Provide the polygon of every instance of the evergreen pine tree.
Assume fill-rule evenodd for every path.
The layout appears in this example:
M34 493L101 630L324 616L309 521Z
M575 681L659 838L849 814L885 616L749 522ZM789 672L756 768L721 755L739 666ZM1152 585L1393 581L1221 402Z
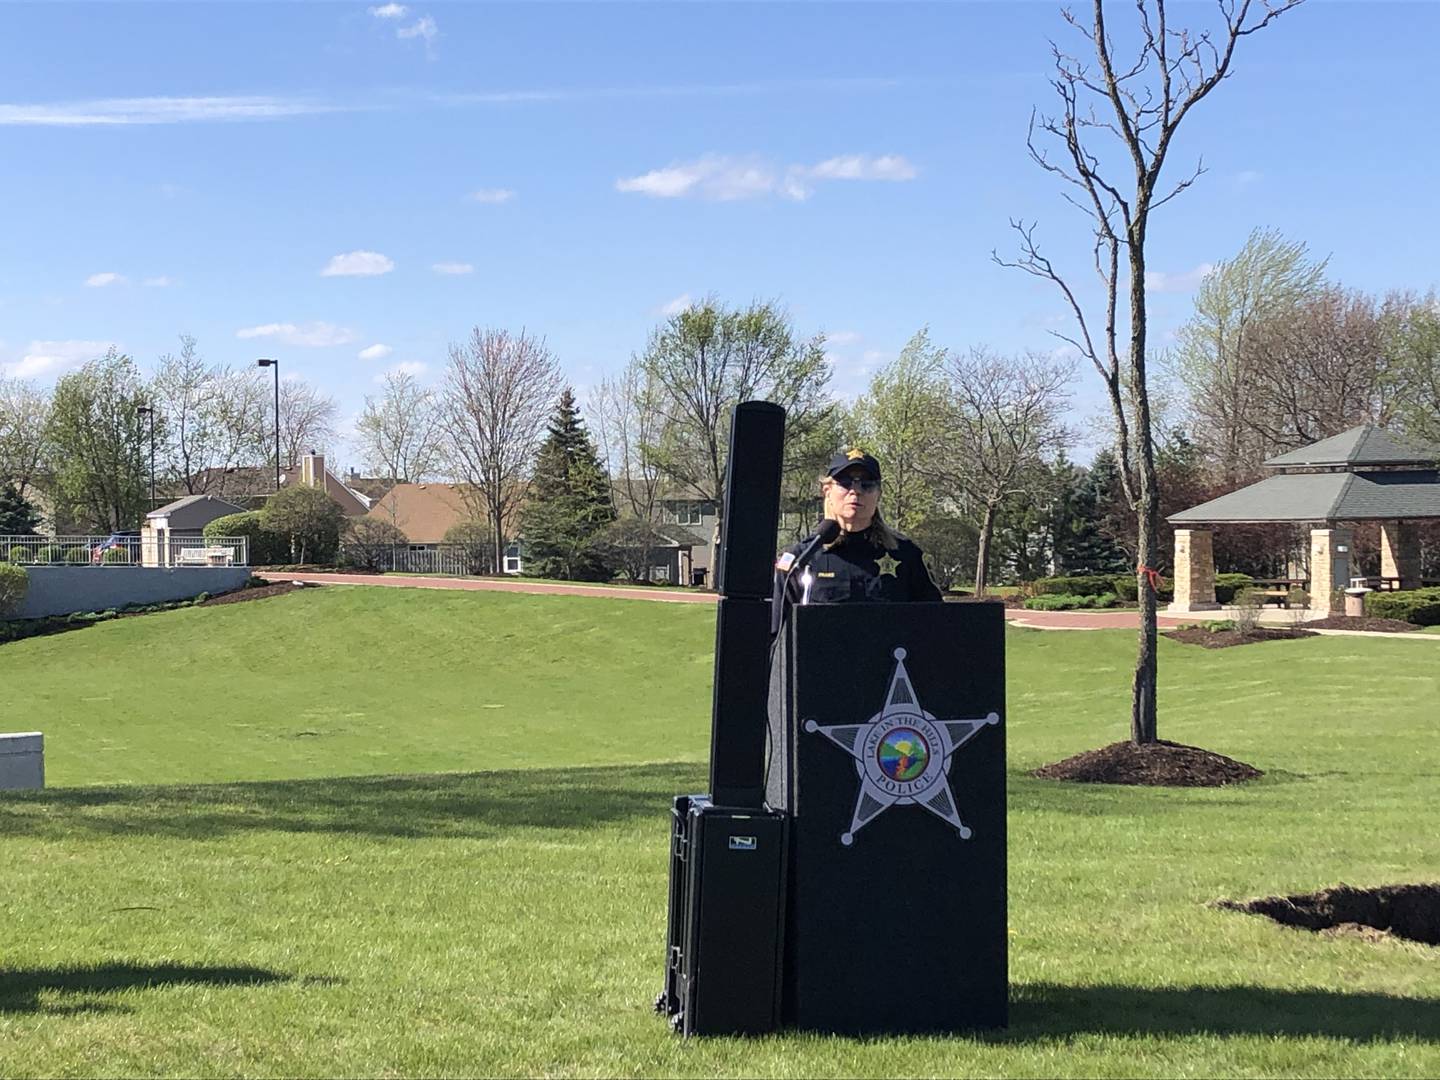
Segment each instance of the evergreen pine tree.
M1116 538L1124 524L1118 518L1118 508L1124 505L1118 461L1112 450L1104 449L1097 454L1091 466L1077 485L1070 500L1068 528L1062 543L1057 542L1057 562L1066 572L1099 574L1124 572L1132 567L1130 558Z
M573 580L605 580L611 575L600 533L616 516L608 477L578 411L572 391L566 387L557 405L541 448L521 524L527 571L542 576Z
M0 489L0 536L9 535L32 535L41 518L33 506L23 498L12 483L6 482Z

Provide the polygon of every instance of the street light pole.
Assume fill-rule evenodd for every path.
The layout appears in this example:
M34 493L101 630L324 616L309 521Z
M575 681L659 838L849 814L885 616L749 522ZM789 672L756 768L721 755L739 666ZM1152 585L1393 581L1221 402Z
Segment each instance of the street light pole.
M147 415L149 420L150 468L150 511L156 509L155 472L155 410L153 406L137 406L136 413L142 415Z
M257 360L257 367L273 367L274 377L275 461L276 479L276 492L281 488L280 439L279 379L278 374L279 363L277 359L262 358Z

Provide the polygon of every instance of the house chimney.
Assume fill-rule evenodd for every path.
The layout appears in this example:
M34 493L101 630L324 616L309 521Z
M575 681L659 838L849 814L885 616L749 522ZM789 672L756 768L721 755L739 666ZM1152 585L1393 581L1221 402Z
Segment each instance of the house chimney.
M301 469L301 482L307 485L326 489L325 474L325 460L323 455L311 449L302 460Z

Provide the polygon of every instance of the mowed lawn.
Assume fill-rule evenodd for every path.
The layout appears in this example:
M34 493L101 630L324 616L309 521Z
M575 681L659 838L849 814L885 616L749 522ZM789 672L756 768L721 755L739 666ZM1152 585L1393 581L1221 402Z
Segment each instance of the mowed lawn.
M1187 791L1064 786L1028 779L1025 769L1125 736L1132 633L1010 631L1011 1027L1005 1032L931 1039L845 1039L793 1034L757 1040L677 1040L649 1010L662 975L668 799L704 787L714 609L640 601L357 588L311 590L249 604L178 610L0 647L0 729L46 731L48 791L0 795L0 1075L1181 1075L1432 1076L1440 1073L1440 948L1324 938L1204 906L1213 898L1440 878L1440 642L1322 637L1210 652L1162 641L1162 735L1240 757L1269 773L1239 790Z

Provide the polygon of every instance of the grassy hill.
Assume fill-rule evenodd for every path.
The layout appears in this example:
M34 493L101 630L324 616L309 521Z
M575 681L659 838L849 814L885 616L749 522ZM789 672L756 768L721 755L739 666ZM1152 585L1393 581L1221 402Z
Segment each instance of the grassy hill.
M791 1035L756 1041L677 1041L649 1012L663 953L666 813L671 794L705 787L713 609L636 601L349 588L306 591L262 602L150 615L0 647L3 727L46 731L50 790L0 798L0 1075L657 1075L1433 1075L1440 1071L1440 972L1433 947L1325 938L1204 906L1211 898L1440 878L1435 730L1440 692L1440 644L1325 637L1212 652L1162 642L1162 735L1242 758L1269 773L1247 788L1195 791L1068 787L1032 780L1025 769L1125 736L1131 633L1010 631L1012 1028L975 1038L846 1040Z

